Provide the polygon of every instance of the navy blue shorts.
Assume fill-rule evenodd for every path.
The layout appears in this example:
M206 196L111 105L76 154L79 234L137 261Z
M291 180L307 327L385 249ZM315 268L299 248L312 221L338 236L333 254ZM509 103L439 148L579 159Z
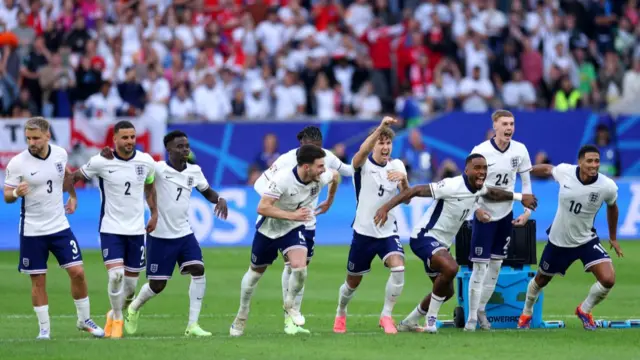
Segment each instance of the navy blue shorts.
M61 268L68 268L74 266L83 264L81 250L76 238L70 228L69 228L53 234L38 236L20 236L20 262L18 268L20 272L28 274L45 274L47 271L47 263L50 251L55 256Z
M431 268L431 259L433 255L440 251L449 251L449 249L442 245L439 241L432 237L426 236L420 236L419 238L410 238L410 246L415 255L423 261L425 270L429 277L436 277L439 273L439 272Z
M126 271L130 272L139 273L145 269L145 235L121 235L106 233L100 233L100 238L103 260L105 265L119 262L123 262Z
M507 252L511 238L513 227L512 223L513 219L513 212L511 212L500 220L483 223L474 217L472 224L472 236L469 260L473 262L487 262L491 259L505 259L507 256Z
M296 248L308 248L303 234L304 226L300 226L279 238L275 239L271 239L257 231L255 233L252 245L251 256L251 264L255 267L265 267L271 265L278 255L278 250L285 256L289 250Z
M564 276L567 270L574 261L580 259L586 272L593 265L604 262L611 262L611 259L606 250L600 243L599 237L580 246L572 248L559 247L549 242L546 244L541 257L538 270L542 274L550 276L559 275Z
M347 271L349 275L361 275L370 271L372 261L376 255L384 262L390 256L396 254L400 255L404 257L404 250L398 235L384 238L375 238L359 234L354 231L348 258Z
M302 231L303 236L305 239L306 244L307 248L307 262L310 262L314 254L315 242L315 229L313 230L308 230L306 229Z
M147 234L146 245L147 261L146 274L148 279L153 280L166 280L171 279L176 263L179 267L181 275L187 274L184 270L185 267L191 265L204 265L201 249L197 240L193 233L179 238L171 239L158 238Z

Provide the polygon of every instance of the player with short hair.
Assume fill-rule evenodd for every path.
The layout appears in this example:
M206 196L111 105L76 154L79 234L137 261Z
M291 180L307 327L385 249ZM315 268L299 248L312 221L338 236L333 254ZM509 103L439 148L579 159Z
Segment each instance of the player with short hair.
M177 263L183 275L191 274L191 283L189 287L189 319L185 335L198 337L211 336L211 332L204 331L199 325L198 321L206 286L205 271L201 248L189 224L189 206L193 188L197 189L207 200L216 205L215 214L225 220L227 216L227 207L226 200L222 198L210 187L199 166L187 163L191 152L187 134L176 129L164 136L164 144L170 160L157 162L155 169L155 180L158 203L158 222L154 231L147 235L146 242L147 265L146 274L149 282L143 285L137 296L128 307L124 325L126 333L131 334L137 333L138 321L141 307L152 298L163 291ZM107 146L100 155L111 160L114 152Z
M39 322L39 334L37 339L50 339L51 335L48 299L46 288L47 261L50 251L55 256L61 268L66 270L71 281L71 292L77 311L78 318L77 325L78 329L89 332L96 337L104 337L104 331L92 321L90 314L90 305L81 252L79 244L71 229L65 214L72 214L76 211L77 201L74 187L64 181L69 172L67 168L68 154L63 148L49 143L51 136L49 122L41 117L35 117L28 120L25 125L25 133L28 149L14 156L7 165L4 189L4 199L6 203L13 203L21 199L21 209L19 229L20 241L20 262L18 268L20 272L30 275L32 286L32 303ZM69 193L69 198L65 206L63 202L63 192Z
M466 158L464 174L435 183L416 186L395 196L381 207L375 214L375 223L384 226L387 222L389 212L402 202L407 202L414 197L431 197L435 200L414 228L410 240L411 249L424 263L424 267L433 284L433 291L397 326L400 331L428 332L433 333L437 332L437 315L442 304L454 295L454 282L458 269L458 264L449 252L453 239L481 196L494 201L506 201L521 200L525 206L536 208L536 199L531 195L524 195L484 186L487 172L487 161L481 154L472 154ZM426 327L420 326L419 321L426 316ZM481 220L488 222L488 217Z
M284 304L285 318L285 334L309 333L299 321L303 318L295 307L295 298L303 287L307 276L307 255L308 248L303 233L305 226L313 217L314 204L323 186L329 185L327 202L331 204L337 190L339 174L333 170L325 171L325 151L314 145L302 145L297 153L297 165L287 171L283 170L276 173L269 183L268 188L262 195L257 211L259 215L256 225L256 230L252 246L250 267L243 277L241 284L240 306L236 317L230 328L230 336L239 336L243 334L249 312L251 298L257 284L269 265L276 259L279 251L288 258L292 271Z
M99 154L92 157L89 162L73 173L73 183L83 178L89 179L98 176L101 196L101 206L99 227L102 256L108 272L108 293L112 309L107 314L107 320L105 328L105 336L113 338L121 338L124 323L122 310L126 299L134 296L139 274L145 267L145 248L144 243L145 233L154 231L158 218L156 192L154 184L154 160L149 154L135 150L136 132L132 123L128 121L120 121L114 125L115 160L107 160ZM144 204L145 198L151 212L151 216L145 229L144 218Z
M275 175L279 171L283 169L288 171L297 164L297 153L300 148L296 148L278 157L274 162L257 180L254 185L254 189L261 195L268 189L269 182ZM323 149L326 155L324 159L325 167L330 170L338 171L340 175L350 177L354 175L353 166L342 163L330 150ZM322 147L322 133L318 127L310 125L306 127L297 134L297 138L301 146L308 144L314 145L318 147ZM308 249L307 258L307 265L309 265L314 254L316 218L312 213L312 219L305 224L305 228L303 232ZM287 289L291 272L291 268L285 255L285 264L281 278L283 294L283 302L286 297ZM302 288L295 300L294 306L297 312L302 317L296 321L304 326L305 321L304 317L300 314L302 300L304 292L304 288ZM319 205L317 197L313 205L314 208L320 206L319 215L329 210L332 203L326 201Z
M346 281L340 286L337 312L334 322L333 332L346 333L346 324L347 306L366 273L370 271L373 259L377 255L391 272L385 288L385 299L378 325L388 334L396 334L397 330L392 316L392 312L398 298L402 292L404 284L404 251L399 239L397 224L394 217L386 226L378 227L373 223L373 216L378 208L397 193L408 188L407 173L404 165L400 159L391 160L392 144L395 133L388 127L398 122L390 117L384 117L380 125L369 135L353 158L352 165L355 170L353 180L357 201L355 218L352 225L353 237L348 257Z
M469 302L469 312L464 331L474 331L479 323L481 329L487 330L491 328L491 324L487 318L485 308L495 289L503 261L506 257L514 225L521 226L526 224L530 216L530 211L525 208L525 212L514 220L513 215L513 202L493 202L480 197L472 225L472 234L470 254L469 258L473 264L468 296ZM471 152L481 154L485 157L488 164L488 172L486 178L487 185L513 192L515 188L516 174L520 174L523 194L532 194L532 190L530 177L531 163L529 154L525 145L512 139L515 129L515 119L513 114L506 110L497 110L492 115L493 128L495 132L494 137L476 146ZM488 215L491 220L485 223L479 219Z
M536 276L529 282L523 312L519 319L518 328L529 328L532 317L533 307L541 290L557 275L563 276L574 261L580 259L583 264L585 272L590 272L596 277L596 283L592 285L586 298L576 309L575 313L582 322L585 330L596 330L596 324L591 313L593 308L605 299L615 283L615 273L611 258L601 244L594 225L595 217L604 201L607 205L607 218L610 242L618 257L622 257L623 253L617 239L618 207L616 202L618 195L618 188L613 180L599 172L600 162L600 153L597 147L587 144L579 150L578 165L562 164L555 166L544 164L534 166L531 173L536 176L552 176L559 185L558 207L553 222L547 231L549 241L543 251Z

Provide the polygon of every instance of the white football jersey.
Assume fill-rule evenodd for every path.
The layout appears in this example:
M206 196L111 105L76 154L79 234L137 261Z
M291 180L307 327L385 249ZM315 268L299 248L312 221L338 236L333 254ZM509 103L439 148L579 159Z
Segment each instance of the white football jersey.
M265 170L262 175L258 178L254 184L254 188L258 194L263 195L268 188L270 182L274 177L276 173L283 169L288 171L293 167L297 166L297 155L298 147L278 157L274 162L269 169ZM352 166L343 163L331 151L324 149L326 155L324 158L326 169L330 169L338 171L343 176L353 176L354 170ZM309 230L315 229L316 223L316 219L314 215L312 219L305 224L305 228ZM313 204L314 210L317 206L319 201L317 197Z
M49 145L49 155L45 158L36 157L26 149L11 159L6 168L5 187L16 188L22 182L27 182L30 191L21 199L21 212L19 230L22 236L42 236L57 233L70 227L65 214L63 199L63 184L68 155L65 149L55 145Z
M429 184L434 201L429 207L426 212L414 228L411 237L416 238L421 234L435 238L438 241L445 247L449 248L460 228L469 215L473 210L475 204L482 195L486 194L488 188L484 187L480 191L472 192L472 188L465 174L451 178L447 178L437 183L433 183Z
M509 145L504 152L499 150L493 138L474 147L471 153L477 153L483 155L487 160L488 170L485 182L487 186L498 188L507 191L514 192L516 180L516 174L530 171L532 167L528 151L524 144L511 140ZM513 201L498 202L486 201L481 198L478 203L492 216L492 221L496 221L503 218L513 210Z
M374 223L374 216L378 209L398 193L398 182L388 181L387 176L389 171L397 171L406 174L405 166L401 160L395 159L388 162L384 165L377 164L370 154L363 166L355 171L353 178L353 183L355 188L357 204L355 218L352 227L358 234L376 238L384 238L397 235L398 231L396 219L394 212L399 210L396 208L389 212L387 221L384 226L380 227Z
M283 170L278 172L269 183L268 189L261 195L276 198L275 206L283 210L294 212L297 208L305 207L309 208L312 212L315 211L315 205L322 187L332 182L333 178L332 172L326 170L320 177L320 182L315 182L303 183L297 173L297 167L293 167L287 171ZM286 234L297 227L305 224L302 222L258 216L256 228L260 233L272 239L278 238Z
M99 228L99 232L121 235L142 235L146 233L144 218L145 205L144 190L145 181L153 180L155 162L149 154L137 150L133 157L128 160L122 160L117 157L111 160L106 159L99 155L93 156L88 163L82 166L80 170L87 179L98 177L102 203L101 208Z
M595 216L604 202L612 206L616 201L618 188L613 180L602 174L598 174L597 178L592 183L583 183L579 178L579 169L577 165L559 164L553 168L553 177L559 184L558 207L552 224L547 231L549 235L549 241L557 246L568 248L577 247L590 241L597 237L594 225Z
M200 191L204 191L210 187L199 166L187 164L187 168L180 172L174 169L164 161L159 161L155 167L155 185L157 194L158 208L158 220L157 225L154 231L150 233L152 236L165 239L176 239L193 233L189 221L189 208L192 191L195 188Z

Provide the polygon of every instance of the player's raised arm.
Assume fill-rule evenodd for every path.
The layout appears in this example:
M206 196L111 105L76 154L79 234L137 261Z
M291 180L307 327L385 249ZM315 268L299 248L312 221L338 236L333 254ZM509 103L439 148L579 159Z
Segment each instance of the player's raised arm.
M553 165L545 164L541 164L537 165L534 165L529 173L537 177L549 177L553 175L553 170L554 166Z
M352 165L354 169L358 169L363 166L368 156L373 149L380 136L382 129L388 126L395 124L397 120L389 116L385 116L380 124L376 130L372 132L362 144L357 152L354 156L352 160Z
M489 199L493 201L521 201L524 207L530 209L535 210L537 206L537 200L533 194L527 194L515 193L496 188L486 187L486 193L483 194L483 197Z
M331 179L328 188L327 199L320 204L318 206L315 211L315 215L325 214L329 209L334 201L336 192L340 183L340 175L337 171L333 170L328 170L331 171L327 174L331 174Z
M386 222L388 212L394 208L398 205L403 202L407 203L414 197L434 197L431 188L431 184L426 185L418 185L411 188L402 192L395 196L381 207L376 213L374 219L375 224L379 226L383 226Z

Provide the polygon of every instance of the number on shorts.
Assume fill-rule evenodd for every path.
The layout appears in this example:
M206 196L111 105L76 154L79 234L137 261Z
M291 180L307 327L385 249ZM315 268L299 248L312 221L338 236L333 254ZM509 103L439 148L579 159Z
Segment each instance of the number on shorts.
M462 215L459 220L461 221L467 218L469 214L470 210L468 209L464 209Z
M378 196L380 196L380 197L384 195L384 191L385 191L382 185L380 185L379 189Z
M402 243L400 241L399 237L394 237L395 242L396 241L398 248L402 249L403 247Z
M127 196L131 195L130 193L130 189L131 183L129 182L125 182L125 186L126 188L124 194L125 195L129 195Z
M143 246L140 247L141 253L141 261L140 259L141 264L144 263L145 259L145 247Z
M572 212L577 215L578 214L580 214L582 206L582 204L574 201L570 201L570 212Z
M176 201L178 201L182 193L182 190L184 190L180 187L177 188L178 194L176 198Z
M48 180L47 182L48 190L47 188L47 193L51 194L53 190L52 188L52 184L53 186L52 180Z
M306 241L304 236L302 232L300 230L299 233L299 240L300 238L301 242L305 242Z
M504 247L503 248L504 254L506 255L510 244L511 238L510 236L506 238L506 243Z
M78 250L77 243L74 239L70 240L70 245L72 248L72 252L74 255L78 254Z
M607 253L605 249L603 248L601 244L596 244L592 247L595 249L606 255L607 255Z
M508 177L508 173L504 173L506 174L497 174L497 180L495 184L497 186L499 186L508 185L509 181Z

